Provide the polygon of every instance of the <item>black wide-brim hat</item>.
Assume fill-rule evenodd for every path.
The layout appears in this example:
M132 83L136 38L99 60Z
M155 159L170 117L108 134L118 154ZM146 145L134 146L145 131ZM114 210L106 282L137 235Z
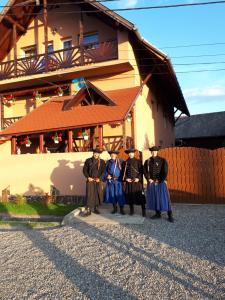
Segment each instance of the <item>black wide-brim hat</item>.
M119 151L117 150L111 150L107 152L110 154L108 155L115 154L119 154Z
M125 152L126 154L133 153L137 150L133 148L132 148L125 150Z
M151 151L159 151L160 149L160 147L158 146L153 146L148 149Z
M99 148L95 148L94 150L93 148L93 153L97 153L101 154L103 151Z

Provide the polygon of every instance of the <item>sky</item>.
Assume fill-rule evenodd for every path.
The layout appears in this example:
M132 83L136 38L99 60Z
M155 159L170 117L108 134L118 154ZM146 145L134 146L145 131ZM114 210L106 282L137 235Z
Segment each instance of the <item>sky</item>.
M146 10L139 10L118 12L123 16L136 25L140 33L143 37L170 57L186 101L188 107L191 114L197 114L221 111L225 111L225 4L203 6L178 8ZM145 6L164 5L183 3L203 2L203 0L194 1L188 0L120 0L111 3L107 1L107 6L111 8L132 8ZM0 5L4 5L7 0L0 0ZM191 46L189 45L198 45L200 44L210 44L212 45ZM200 56L202 57L182 57L185 56ZM212 70L224 69L219 71Z

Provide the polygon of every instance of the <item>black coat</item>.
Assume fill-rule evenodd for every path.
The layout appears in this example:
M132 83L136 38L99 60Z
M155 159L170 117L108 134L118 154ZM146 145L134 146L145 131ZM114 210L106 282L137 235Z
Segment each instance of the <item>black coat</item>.
M86 159L83 169L83 173L86 178L90 177L93 178L98 178L102 180L103 176L104 176L105 168L106 166L104 160L100 159L96 159L93 157Z
M158 182L164 182L162 181L166 180L168 172L168 164L166 160L163 158L158 156L156 157L152 157L145 161L144 166L144 175L147 181L149 181L149 179L156 180L160 181Z
M135 158L129 158L126 162L124 168L125 191L125 193L126 203L130 205L136 204L137 205L144 205L145 203L145 198L143 192L143 167L141 161ZM134 180L135 178L139 178L139 182L127 182L126 179L130 179Z
M87 206L91 208L92 209L96 206L98 206L103 200L103 185L102 181L101 181L104 175L105 169L105 164L104 160L100 159L96 159L92 158L88 158L85 162L83 169L83 173L86 178L90 177L94 179L100 178L100 182L94 182L96 181L91 182L87 181L86 186L86 198Z

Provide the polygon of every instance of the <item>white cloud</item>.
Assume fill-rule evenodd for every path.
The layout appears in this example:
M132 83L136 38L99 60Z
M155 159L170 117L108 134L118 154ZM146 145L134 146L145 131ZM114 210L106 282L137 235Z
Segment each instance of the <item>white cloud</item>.
M210 97L221 96L225 96L225 87L208 87L206 88L198 88L184 89L183 92L185 97Z
M122 7L126 8L135 7L138 2L138 0L122 0L120 4Z

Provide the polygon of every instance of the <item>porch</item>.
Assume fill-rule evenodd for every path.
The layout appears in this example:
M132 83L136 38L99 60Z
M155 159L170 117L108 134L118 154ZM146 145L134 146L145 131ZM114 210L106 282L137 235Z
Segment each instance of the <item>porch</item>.
M11 154L30 154L53 153L82 152L90 152L94 148L98 147L105 151L114 150L126 149L134 146L134 141L133 137L129 136L117 135L108 136L103 134L103 126L97 126L95 127L78 129L44 133L38 134L32 134L28 136L22 136L12 137L11 142Z

